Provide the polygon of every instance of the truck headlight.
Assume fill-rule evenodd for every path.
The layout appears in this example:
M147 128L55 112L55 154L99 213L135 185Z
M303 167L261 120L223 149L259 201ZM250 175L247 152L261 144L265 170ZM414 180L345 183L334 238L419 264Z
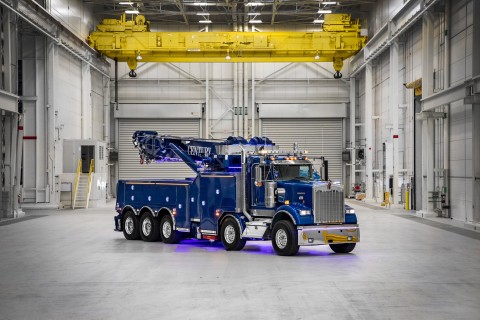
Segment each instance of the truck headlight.
M346 209L346 213L349 214L354 214L355 212L355 210L353 209Z
M310 215L311 213L311 211L309 210L300 210L299 212L301 216Z

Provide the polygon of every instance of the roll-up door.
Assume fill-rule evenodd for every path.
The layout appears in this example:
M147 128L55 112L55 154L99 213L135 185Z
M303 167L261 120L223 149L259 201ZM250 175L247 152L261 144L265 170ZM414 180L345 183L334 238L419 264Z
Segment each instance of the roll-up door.
M336 181L342 181L342 161L343 139L343 119L271 119L265 118L261 120L262 135L269 138L282 150L293 150L293 144L297 141L300 150L308 150L310 158L323 156L328 161L329 179Z
M134 131L141 130L154 130L161 134L190 137L199 137L200 131L200 124L199 119L119 119L119 179L157 179L162 178L182 179L188 177L194 177L195 173L184 163L180 162L140 164L140 158L137 150L132 143L132 135Z

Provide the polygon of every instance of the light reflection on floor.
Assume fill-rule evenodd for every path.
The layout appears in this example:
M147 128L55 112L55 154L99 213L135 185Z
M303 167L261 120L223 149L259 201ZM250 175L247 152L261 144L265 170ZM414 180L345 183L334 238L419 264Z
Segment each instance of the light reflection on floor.
M174 251L180 253L192 252L192 250L199 250L211 252L224 251L225 249L220 241L216 241L214 242L206 240L186 239L179 243ZM276 255L271 243L271 241L248 241L244 248L240 251L250 254L265 254ZM330 256L334 254L328 246L308 246L300 247L300 249L297 256ZM341 255L344 256L348 256L351 254ZM341 256L338 253L337 256Z

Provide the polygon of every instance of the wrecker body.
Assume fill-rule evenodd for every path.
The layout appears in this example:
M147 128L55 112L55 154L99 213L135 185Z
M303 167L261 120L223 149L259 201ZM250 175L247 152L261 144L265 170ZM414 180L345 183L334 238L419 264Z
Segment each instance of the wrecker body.
M212 241L221 240L226 250L242 250L247 240L270 240L278 255L293 255L298 252L299 246L328 245L337 253L351 252L360 239L359 226L353 209L345 205L342 185L322 180L306 154L297 150L282 152L267 138L254 137L249 141L239 137L230 137L225 140L208 140L157 135L156 131L136 131L132 138L134 146L138 149L141 163L183 161L196 173L196 177L179 180L163 179L119 180L117 187L117 199L116 208L125 238L131 240L141 238L145 241L156 241L160 238L164 243L176 243L185 238L207 239Z

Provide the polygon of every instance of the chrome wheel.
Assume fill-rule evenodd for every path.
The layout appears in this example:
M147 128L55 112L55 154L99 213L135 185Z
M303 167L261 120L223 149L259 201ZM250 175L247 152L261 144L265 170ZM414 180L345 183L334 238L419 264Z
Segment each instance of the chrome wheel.
M172 227L169 221L165 221L165 223L163 223L162 228L163 237L166 238L170 238L170 237L172 233Z
M286 231L284 229L280 229L276 232L275 237L275 239L277 247L280 249L285 249L287 245L288 240Z
M235 240L235 238L236 236L234 227L231 225L227 225L224 231L224 237L225 241L229 244L232 244Z
M152 223L150 219L147 218L143 220L142 225L142 229L143 235L147 236L147 238L150 234L152 230Z
M127 217L125 220L124 230L125 230L127 234L132 235L134 231L134 222L132 217Z

